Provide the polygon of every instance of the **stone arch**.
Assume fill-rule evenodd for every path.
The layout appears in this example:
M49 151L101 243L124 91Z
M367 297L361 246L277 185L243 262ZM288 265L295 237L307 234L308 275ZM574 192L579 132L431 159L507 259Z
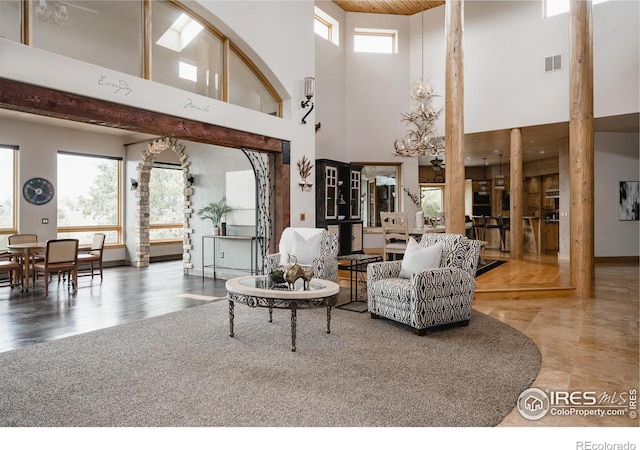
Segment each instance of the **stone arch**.
M147 147L141 154L141 160L137 167L138 175L138 185L136 195L136 220L137 224L136 249L133 261L136 267L148 267L150 260L150 241L149 232L150 228L149 211L149 181L154 162L158 156L167 149L171 149L177 156L182 166L184 186L184 210L183 265L185 270L191 267L191 255L189 250L192 248L191 239L192 230L190 224L192 211L191 206L191 197L193 193L193 189L188 181L190 176L188 155L184 152L185 146L177 142L177 140L166 137L148 143Z

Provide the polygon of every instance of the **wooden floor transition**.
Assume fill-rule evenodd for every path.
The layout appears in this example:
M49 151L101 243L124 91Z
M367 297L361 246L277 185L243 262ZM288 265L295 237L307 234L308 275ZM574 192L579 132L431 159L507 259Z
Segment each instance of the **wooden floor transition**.
M487 249L482 252L483 259L489 259L508 260L508 262L477 277L475 294L474 299L516 299L556 297L570 297L574 295L575 288L570 285L569 262L559 262L556 254L526 254L522 260L511 260L508 253L495 250Z

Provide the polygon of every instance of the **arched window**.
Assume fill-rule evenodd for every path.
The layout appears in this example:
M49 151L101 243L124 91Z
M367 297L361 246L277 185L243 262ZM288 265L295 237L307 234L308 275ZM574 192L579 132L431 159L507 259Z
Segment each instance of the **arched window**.
M74 2L14 0L0 5L3 29L12 30L7 38L48 51L135 76L148 79L190 92L272 115L282 117L282 100L263 74L231 41L203 18L177 1L117 1L111 0ZM21 17L26 17L27 21L21 22Z

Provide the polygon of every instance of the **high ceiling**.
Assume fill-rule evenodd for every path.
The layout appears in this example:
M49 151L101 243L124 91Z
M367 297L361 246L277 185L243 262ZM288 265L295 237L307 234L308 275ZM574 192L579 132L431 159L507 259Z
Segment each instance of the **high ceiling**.
M567 145L569 133L569 122L541 125L522 128L522 136L523 158L524 162L558 156L560 147ZM502 153L504 162L508 161L510 145L510 130L496 130L487 132L466 134L464 140L466 166L483 166L485 157L487 165L498 165ZM334 3L347 12L405 15L412 15L422 11L444 5L444 1L363 0L351 1L334 0ZM594 120L594 130L598 132L639 132L639 114L635 113L620 116L599 118ZM430 165L431 157L419 157L420 165Z
M524 127L522 129L523 161L527 161L555 157L559 154L560 148L567 145L569 130L568 122ZM475 133L467 133L464 138L465 166L483 166L485 157L488 165L497 165L502 154L503 163L507 163L510 145L510 130L506 129ZM369 0L347 1L333 0L344 11L384 14L412 15L424 10L444 5L445 1L404 1L400 0L380 1ZM153 136L96 126L9 111L0 108L0 119L7 118L32 121L65 127L85 129L96 132L121 135L129 142L133 142L153 138ZM594 129L598 132L638 132L640 120L638 112L614 117L595 118ZM431 157L419 157L420 165L430 165ZM393 145L392 140L389 145L390 150Z
M386 14L403 15L412 15L420 12L424 10L439 6L444 5L445 1L404 1L400 0L378 1L369 0L347 1L343 1L333 0L337 5L345 11L350 12Z

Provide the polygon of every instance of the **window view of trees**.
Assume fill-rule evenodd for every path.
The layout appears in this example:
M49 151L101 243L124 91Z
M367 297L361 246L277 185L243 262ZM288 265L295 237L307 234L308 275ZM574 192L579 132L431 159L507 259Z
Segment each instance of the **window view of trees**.
M106 233L106 243L117 243L121 242L119 183L122 159L58 152L58 176L57 191L58 211L57 215L58 237L63 238L73 237L78 239L83 243L91 243L94 232L101 232Z
M421 197L421 205L426 217L437 217L438 212L443 212L443 186L430 186L420 185Z
M182 239L183 233L184 182L182 168L178 165L163 164L154 166L151 172L149 184L150 241Z
M15 219L15 207L14 203L15 195L14 162L17 152L13 147L0 146L0 248L6 248L7 241L7 237L11 234L15 233L16 228Z

